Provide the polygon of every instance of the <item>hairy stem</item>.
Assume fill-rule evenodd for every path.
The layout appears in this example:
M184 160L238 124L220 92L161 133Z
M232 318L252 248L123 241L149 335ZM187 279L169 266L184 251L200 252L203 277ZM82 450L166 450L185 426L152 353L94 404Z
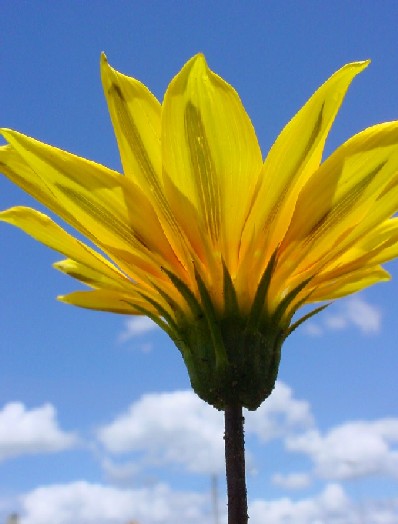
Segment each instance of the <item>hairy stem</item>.
M246 480L245 475L245 459L244 436L244 419L241 406L229 406L225 408L225 449L226 469L228 500L228 524L248 524Z

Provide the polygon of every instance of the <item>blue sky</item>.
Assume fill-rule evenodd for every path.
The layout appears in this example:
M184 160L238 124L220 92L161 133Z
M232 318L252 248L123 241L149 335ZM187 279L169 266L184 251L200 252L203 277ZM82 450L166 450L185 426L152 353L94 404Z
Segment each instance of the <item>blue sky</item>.
M59 257L7 225L0 224L1 247L0 384L0 523L14 510L20 513L23 524L127 524L133 518L140 524L213 523L209 492L211 475L218 475L220 523L225 521L222 439L223 416L197 399L191 392L188 377L178 352L163 333L146 321L81 310L57 302L54 297L78 289L78 285L50 267ZM372 65L354 81L330 135L325 154L363 128L382 121L398 119L398 48L396 44L398 5L393 1L251 1L186 2L166 1L26 2L6 0L1 4L0 65L1 124L119 170L120 161L99 78L99 55L104 50L112 66L141 80L161 99L169 80L194 53L204 52L211 68L235 86L254 124L264 156L283 126L322 82L346 62L371 58ZM394 280L337 303L301 328L285 344L277 389L257 413L247 415L248 482L251 523L384 523L398 523L398 382L397 321L398 263L388 265ZM0 207L34 203L2 176L0 182Z

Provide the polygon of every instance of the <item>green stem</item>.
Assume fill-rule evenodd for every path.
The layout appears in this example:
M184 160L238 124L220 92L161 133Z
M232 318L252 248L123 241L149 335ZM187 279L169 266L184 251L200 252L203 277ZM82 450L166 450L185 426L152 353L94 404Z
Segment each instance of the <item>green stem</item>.
M228 524L248 524L247 497L245 471L244 427L244 419L241 406L227 406L225 409L225 449L226 469L228 500Z

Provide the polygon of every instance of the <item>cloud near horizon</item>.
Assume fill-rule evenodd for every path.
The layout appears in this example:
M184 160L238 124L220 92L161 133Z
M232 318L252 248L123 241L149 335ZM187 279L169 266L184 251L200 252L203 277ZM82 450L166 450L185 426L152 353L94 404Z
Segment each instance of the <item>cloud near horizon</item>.
M129 490L101 484L96 484L85 481L77 481L66 484L57 484L38 487L20 497L21 511L21 524L127 524L133 522L151 524L174 524L179 521L188 524L202 524L205 513L205 505L206 499L203 495L190 492L174 491L166 485L162 484L150 487Z
M136 489L123 489L101 484L82 481L42 486L25 493L20 498L20 510L21 524L127 524L133 522L149 524L173 524L180 522L187 524L203 524L211 519L210 493L198 493L174 490L165 484ZM397 523L398 498L388 498L375 500L368 502L354 503L339 483L332 483L326 485L321 491L305 498L297 499L286 497L268 500L258 499L249 502L250 523L257 524L268 522L275 524L313 524L317 522L324 524L350 523L373 524L377 523L392 524ZM220 500L220 522L226 523L226 504Z
M81 480L61 484L41 485L19 496L19 509L15 504L15 497L9 505L10 511L20 510L23 524L125 524L133 519L146 524L202 524L211 514L210 493L175 490L166 484L156 483L139 488L131 488L131 481L141 477L144 468L177 466L189 473L207 475L224 471L223 440L223 415L203 402L191 390L166 393L156 393L144 395L108 424L98 428L96 436L106 453L100 464L110 484L92 483ZM382 475L394 481L398 480L398 418L388 418L371 421L349 421L322 432L317 428L308 402L296 398L291 388L280 381L269 399L256 413L246 413L248 451L251 461L255 461L251 448L253 436L261 446L273 439L281 439L289 453L303 454L311 460L313 467L307 471L269 472L270 482L285 491L306 489L306 497L286 496L269 500L257 498L250 503L251 524L261 524L268 521L274 524L330 524L359 522L366 506L366 518L361 524L393 524L397 522L398 499L361 500L361 506L348 496L341 482L351 479ZM54 407L48 404L28 411L21 403L10 403L0 413L0 455L9 457L24 453L41 453L66 449L76 443L76 435L59 430ZM11 442L12 430L20 437L14 443L14 448L6 450L5 443ZM220 507L225 520L224 502L220 496ZM320 482L326 482L319 492L313 492ZM117 456L119 463L109 459L106 455ZM8 437L3 436L6 421L8 430ZM1 510L7 506L3 499Z

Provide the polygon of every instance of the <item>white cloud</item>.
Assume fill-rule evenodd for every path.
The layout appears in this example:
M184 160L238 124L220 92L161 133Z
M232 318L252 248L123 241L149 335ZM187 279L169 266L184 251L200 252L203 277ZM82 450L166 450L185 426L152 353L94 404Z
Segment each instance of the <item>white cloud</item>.
M180 464L190 472L210 474L224 470L224 445L223 438L224 428L223 413L219 412L198 398L193 391L178 391L171 393L148 394L130 406L126 412L117 417L114 421L98 430L98 438L108 452L116 453L141 452L145 462L157 465L166 464ZM285 435L294 430L305 430L313 424L308 402L294 399L291 389L283 383L278 382L273 393L256 412L245 413L247 435L254 435L265 441Z
M296 500L286 497L270 501L256 500L249 506L250 524L261 524L268 522L275 524L398 524L398 499L392 499L361 501L361 503L355 503L348 497L340 483L327 484L320 494L303 499Z
M8 524L7 519L9 517L16 514L16 510L20 507L20 502L19 498L17 494L8 494L8 497L5 493L4 486L1 491L0 502L0 522Z
M93 484L83 481L78 481L67 484L50 485L37 488L20 497L21 524L126 524L133 521L142 524L174 524L180 522L186 524L201 524L211 521L210 510L210 498L208 493L201 494L192 492L175 491L163 484L137 489L122 489L100 484ZM313 496L296 500L286 497L267 501L260 499L252 501L249 505L250 524L263 524L267 522L274 524L396 524L398 513L398 499L390 499L367 501L356 504L348 497L341 485L334 483L326 485L320 493ZM220 522L226 523L226 508L224 503L220 502Z
M379 309L359 297L353 297L347 301L347 308L348 316L353 325L359 328L364 334L375 333L379 331L381 326L381 313Z
M132 521L149 524L173 524L180 522L187 524L202 524L204 520L207 498L199 494L187 492L180 492L172 491L167 485L158 485L154 487L130 490L117 488L99 484L92 484L82 481L66 484L52 485L37 488L21 497L21 524L126 524Z
M309 320L302 325L302 328L307 335L314 337L318 337L324 334L324 331L320 325L316 323L312 320Z
M224 470L223 432L223 415L200 399L191 391L178 391L170 393L148 394L130 406L127 412L119 416L111 423L99 429L98 438L108 451L114 453L124 453L132 451L140 451L144 453L146 461L156 464L179 464L185 466L189 471L199 473L212 473Z
M265 522L272 522L272 524L339 524L355 523L354 513L349 500L341 486L337 484L329 484L321 494L315 497L294 501L287 497L268 502L261 500L254 501L251 505L249 514L251 524L262 524Z
M354 296L338 303L333 314L330 309L319 317L316 317L308 323L303 325L304 331L311 336L320 336L326 331L330 330L334 331L346 329L350 327L356 327L362 334L367 335L376 333L380 331L382 318L381 313L379 309L362 298L357 296Z
M30 454L54 452L66 449L72 447L77 441L77 437L71 433L65 433L58 426L56 418L56 411L52 405L46 404L40 407L29 410L25 408L24 404L16 402L6 404L0 412L0 460L6 459L24 454Z
M301 489L305 488L309 486L311 482L311 476L306 473L295 473L283 474L277 473L272 476L271 480L273 484L286 489L293 490Z
M349 316L347 315L347 311L341 311L341 312L334 314L325 315L324 325L331 330L336 331L342 330L347 328L349 324Z
M136 477L140 470L139 464L135 462L130 462L116 463L108 458L106 458L102 461L101 465L106 476L109 481L115 484L122 484L120 485L130 484Z
M358 421L345 423L332 429L323 436L318 430L312 430L298 436L289 436L286 440L286 447L291 451L306 453L314 463L315 473L322 478L339 480L372 475L388 475L398 478L398 419L382 419L374 422L366 422Z
M282 382L278 381L270 397L262 404L257 411L248 413L246 417L246 431L257 435L263 441L267 441L288 434L292 431L310 427L313 423L313 418L311 412L309 403L306 401L294 399L291 388Z
M125 321L124 328L122 332L119 336L119 342L123 343L128 341L138 336L140 336L156 329L158 329L158 327L152 320L147 317L143 316L137 316L135 317L131 317Z

